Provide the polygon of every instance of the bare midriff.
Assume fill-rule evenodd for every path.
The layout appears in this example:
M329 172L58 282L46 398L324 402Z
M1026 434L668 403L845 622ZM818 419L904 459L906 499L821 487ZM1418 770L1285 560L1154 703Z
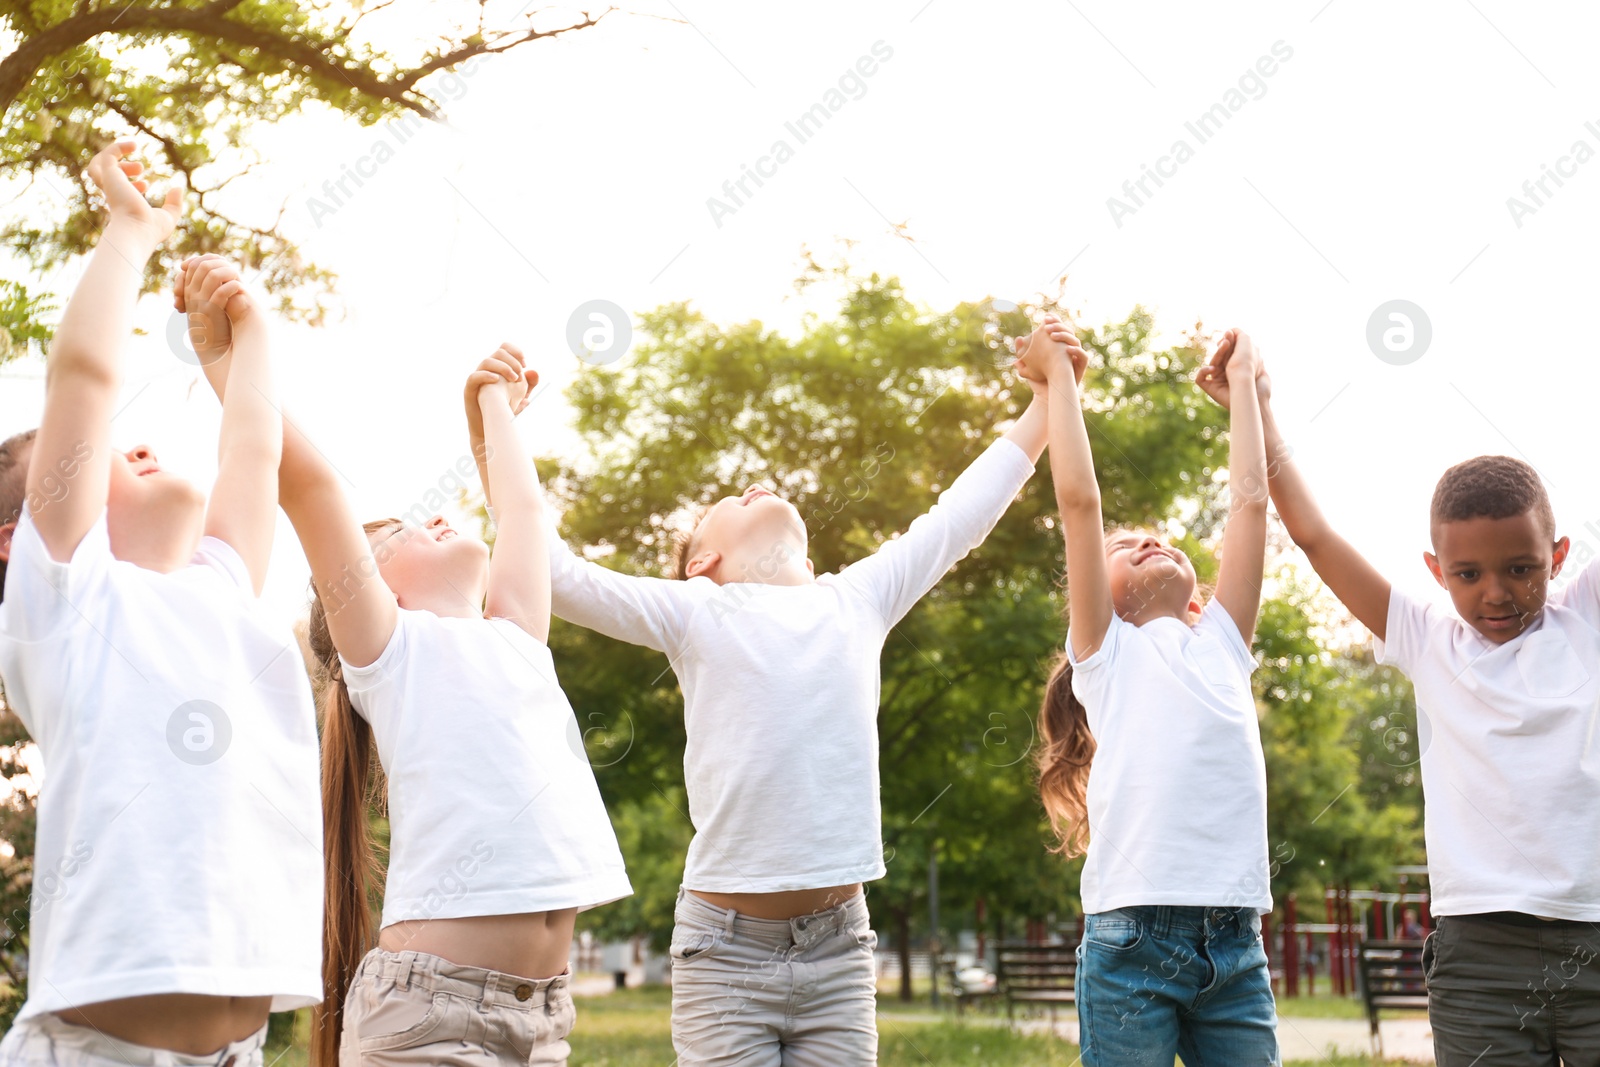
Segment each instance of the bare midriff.
M414 951L434 955L462 966L481 968L520 977L539 979L560 975L567 969L575 923L576 908L534 913L402 921L384 927L379 936L379 947L390 952Z
M777 920L784 920L827 910L843 903L862 891L861 882L847 885L814 889L766 893L750 893L736 894L689 890L693 895L710 904L754 918Z
M57 1016L70 1023L91 1027L111 1038L143 1046L199 1056L217 1052L230 1043L247 1038L267 1024L271 997L229 997L197 994L167 993L115 999L58 1011Z

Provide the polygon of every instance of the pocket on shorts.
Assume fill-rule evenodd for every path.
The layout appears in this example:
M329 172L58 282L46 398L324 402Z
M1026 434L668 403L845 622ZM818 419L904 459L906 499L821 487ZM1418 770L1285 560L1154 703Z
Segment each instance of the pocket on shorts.
M1435 978L1439 961L1440 941L1440 929L1436 928L1425 938L1421 961L1425 984L1432 983Z
M696 926L685 926L680 924L674 927L668 954L674 964L691 962L708 956L719 943L719 932L709 929Z
M1136 948L1144 941L1145 931L1143 924L1134 919L1122 918L1097 919L1091 915L1086 922L1083 946L1115 952L1126 952Z
M386 990L375 994L373 1003L364 997L358 1007L359 1017L355 1022L359 1036L358 1048L363 1052L388 1051L424 1044L440 1028L448 1012L448 995L441 992L430 993L417 988L401 990L389 985Z

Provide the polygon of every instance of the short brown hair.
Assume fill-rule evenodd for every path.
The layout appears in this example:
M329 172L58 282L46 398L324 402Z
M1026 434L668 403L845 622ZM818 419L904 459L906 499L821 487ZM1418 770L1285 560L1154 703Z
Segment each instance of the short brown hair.
M1555 522L1550 501L1537 471L1525 461L1500 455L1475 457L1449 468L1438 482L1431 504L1431 521L1432 525L1478 518L1501 519L1532 512L1547 536L1555 538Z

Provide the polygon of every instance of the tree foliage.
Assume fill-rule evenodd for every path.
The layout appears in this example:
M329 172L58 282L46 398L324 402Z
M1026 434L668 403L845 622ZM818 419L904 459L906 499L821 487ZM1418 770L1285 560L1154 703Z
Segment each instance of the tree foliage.
M505 2L409 4L439 26L437 42L410 56L375 43L384 19L409 10L397 0L315 0L306 4L272 0L16 0L0 3L0 89L0 175L49 192L0 226L0 246L44 273L91 249L102 227L102 205L83 171L94 152L111 138L136 134L157 147L152 169L160 181L179 175L190 192L185 223L149 264L145 283L154 292L189 254L217 252L257 273L258 284L278 297L280 312L318 323L326 313L334 274L308 260L272 218L243 218L228 205L223 189L261 160L250 147L252 131L311 108L332 109L367 125L408 113L437 118L440 108L429 87L466 62L595 25L607 12L568 19ZM8 315L18 308L6 303L8 336L19 339Z

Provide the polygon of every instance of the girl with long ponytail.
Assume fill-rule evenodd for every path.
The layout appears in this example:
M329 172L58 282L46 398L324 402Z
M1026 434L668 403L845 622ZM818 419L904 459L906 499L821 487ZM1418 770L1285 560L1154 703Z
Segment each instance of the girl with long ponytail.
M1069 624L1065 649L1051 674L1039 720L1043 746L1038 759L1041 795L1064 854L1086 853L1080 890L1086 920L1075 983L1085 1067L1143 1063L1279 1064L1276 1013L1258 916L1272 908L1267 863L1265 767L1250 680L1265 547L1267 486L1263 422L1256 391L1261 359L1247 335L1231 330L1196 380L1201 389L1231 411L1231 509L1224 533L1217 594L1206 604L1188 556L1148 530L1104 529L1099 492L1078 390L1088 358L1071 330L1052 318L1024 347L1018 370L1048 388L1050 458L1067 553Z
M574 713L557 683L549 649L550 592L542 498L532 463L521 450L513 423L536 379L513 346L503 345L470 375L467 393L477 401L499 521L495 547L455 531L442 516L358 524L331 465L285 418L279 494L311 566L314 596L309 641L324 672L323 773L325 856L324 1002L314 1017L312 1061L316 1067L396 1067L444 1063L565 1065L574 1018L568 962L576 913L631 893L619 849L577 730ZM380 760L390 829L381 918L374 924L370 904L377 871L367 817L380 791L373 755ZM227 362L225 323L192 332L203 365ZM191 276L226 269L203 256L184 265Z
M380 873L368 814L382 802L381 768L375 770L371 726L355 711L328 624L328 614L314 582L307 638L323 685L321 738L325 881L323 973L325 998L313 1012L313 1056L319 1064L337 1063L344 1002L352 978L373 941L373 897ZM363 531L370 534L400 523L397 519L364 524Z
M1097 745L1089 726L1086 710L1072 691L1072 666L1070 658L1061 652L1053 662L1039 716L1039 735L1041 743L1036 759L1039 773L1039 786L1044 807L1059 840L1055 850L1070 858L1083 853L1088 847L1087 788L1090 767Z

